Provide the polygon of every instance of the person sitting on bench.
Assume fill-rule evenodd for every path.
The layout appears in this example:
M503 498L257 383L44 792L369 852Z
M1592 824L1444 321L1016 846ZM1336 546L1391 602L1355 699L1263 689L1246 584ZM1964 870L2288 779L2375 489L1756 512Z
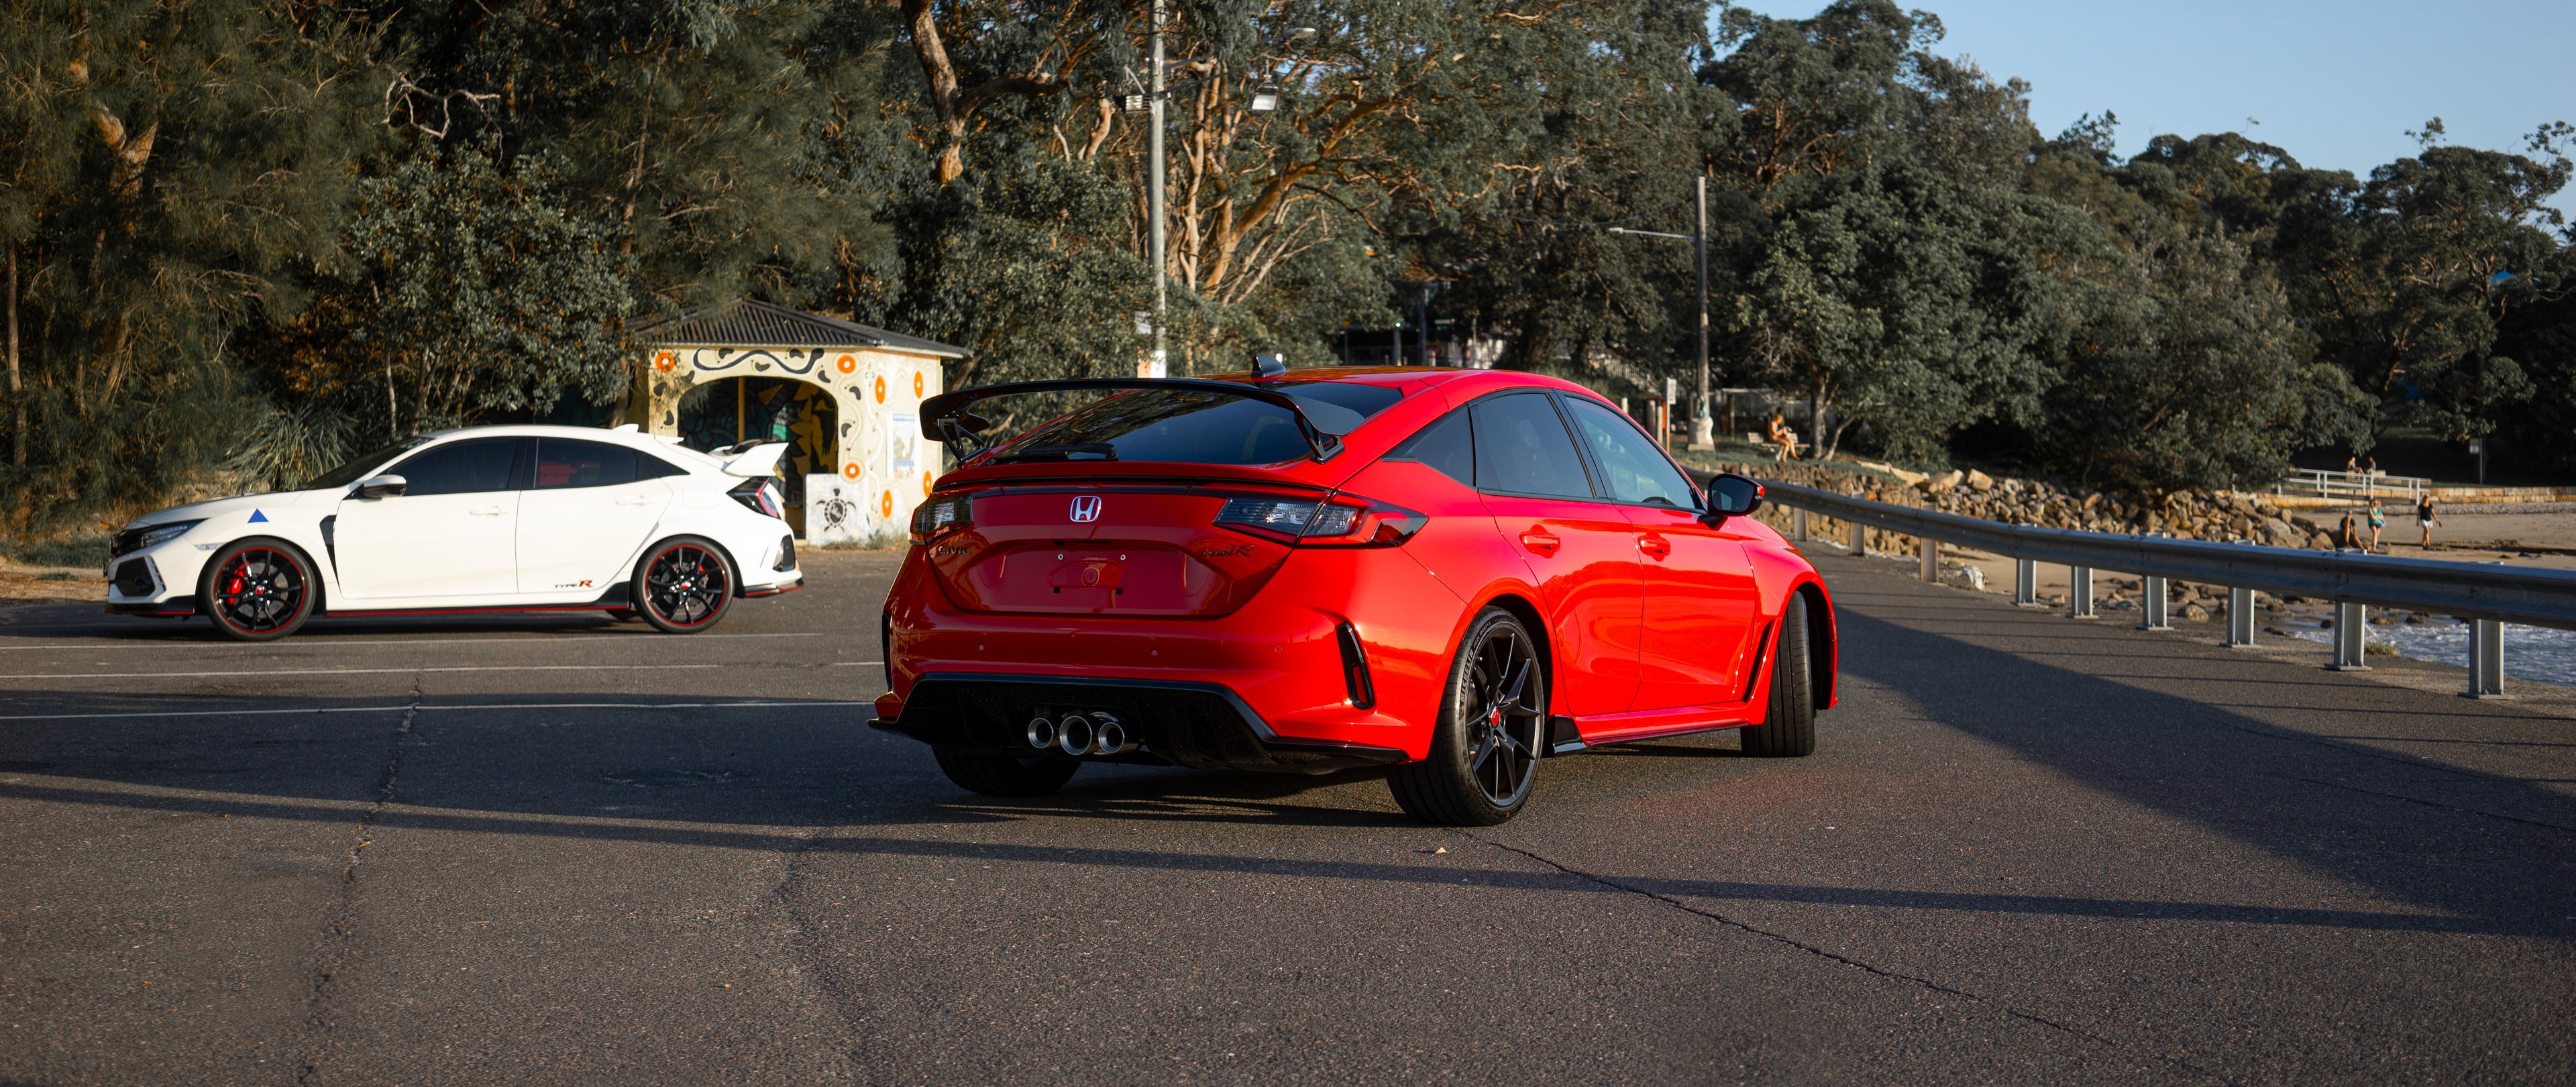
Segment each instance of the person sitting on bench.
M1800 452L1800 443L1794 431L1785 423L1784 418L1780 413L1775 412L1769 422L1767 436L1769 441L1777 446L1777 460L1786 461L1795 458Z

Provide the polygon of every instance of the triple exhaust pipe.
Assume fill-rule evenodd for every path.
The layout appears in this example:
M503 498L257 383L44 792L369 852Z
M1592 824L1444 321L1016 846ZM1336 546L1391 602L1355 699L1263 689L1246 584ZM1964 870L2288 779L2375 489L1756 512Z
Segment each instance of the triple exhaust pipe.
M1042 750L1053 747L1068 755L1117 755L1129 749L1130 744L1122 722L1109 713L1069 714L1055 722L1041 715L1031 720L1026 728L1026 739L1031 747Z

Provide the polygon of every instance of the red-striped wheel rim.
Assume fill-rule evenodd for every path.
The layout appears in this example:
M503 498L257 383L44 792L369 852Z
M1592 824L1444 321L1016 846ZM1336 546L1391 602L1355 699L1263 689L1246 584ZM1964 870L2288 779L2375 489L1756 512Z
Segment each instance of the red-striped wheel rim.
M663 549L647 566L644 604L660 619L674 627L691 628L713 621L722 610L722 602L731 590L729 571L721 557L700 546L682 544Z
M213 580L214 590L210 610L217 619L233 629L252 634L270 633L287 626L302 616L309 590L307 579L300 563L291 554L274 548L251 547L230 554Z

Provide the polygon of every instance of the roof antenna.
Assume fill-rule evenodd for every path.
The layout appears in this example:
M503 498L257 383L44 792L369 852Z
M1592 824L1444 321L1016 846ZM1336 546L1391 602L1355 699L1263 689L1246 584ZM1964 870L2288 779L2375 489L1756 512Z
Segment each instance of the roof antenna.
M1283 376L1288 372L1284 362L1279 356L1271 354L1256 354L1254 361L1254 378L1271 378Z

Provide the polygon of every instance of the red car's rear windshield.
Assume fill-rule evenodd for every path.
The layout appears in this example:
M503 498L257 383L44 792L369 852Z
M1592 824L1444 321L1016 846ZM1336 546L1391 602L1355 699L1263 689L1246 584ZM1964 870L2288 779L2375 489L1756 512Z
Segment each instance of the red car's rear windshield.
M1311 450L1288 409L1262 402L1208 391L1154 389L1126 392L1107 397L1033 429L997 452L996 461L1109 459L1223 465L1273 464L1305 457ZM1399 388L1343 382L1302 382L1271 385L1302 398L1325 401L1369 418L1402 398Z

